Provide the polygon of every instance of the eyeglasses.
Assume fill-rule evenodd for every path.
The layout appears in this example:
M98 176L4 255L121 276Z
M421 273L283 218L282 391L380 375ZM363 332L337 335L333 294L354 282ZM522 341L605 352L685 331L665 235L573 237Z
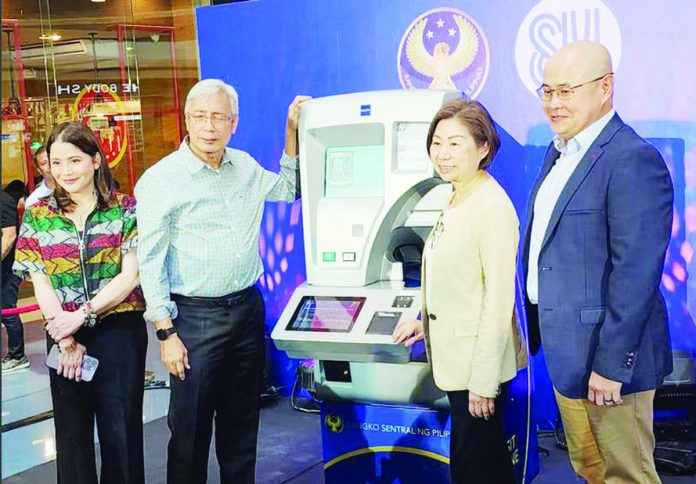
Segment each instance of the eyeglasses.
M573 97L577 88L596 82L603 79L608 76L614 74L611 72L592 80L573 86L562 86L554 89L546 85L543 85L536 90L539 97L543 102L547 102L551 101L554 91L559 100L568 100Z
M205 125L207 120L210 120L214 128L219 129L226 127L233 117L221 114L207 114L197 113L195 114L187 114L192 123L193 124L198 127L201 127Z

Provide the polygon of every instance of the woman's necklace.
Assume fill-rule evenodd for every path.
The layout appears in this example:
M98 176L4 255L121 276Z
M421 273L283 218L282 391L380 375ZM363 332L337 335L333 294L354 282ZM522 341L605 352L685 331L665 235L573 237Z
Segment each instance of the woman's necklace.
M97 205L97 200L95 199L88 207L86 210L82 210L78 212L77 210L73 211L77 219L77 224L78 230L85 230L86 220L91 213Z
M450 200L448 208L452 208L456 206L456 205L459 200L459 192L455 190Z

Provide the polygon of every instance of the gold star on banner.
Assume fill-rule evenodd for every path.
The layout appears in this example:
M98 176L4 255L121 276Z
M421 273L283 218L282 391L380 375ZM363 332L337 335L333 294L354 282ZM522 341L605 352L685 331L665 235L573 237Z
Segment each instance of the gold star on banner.
M448 33L450 37L454 37L456 34L456 30L454 28L450 28L448 31Z
M444 20L443 20L440 18L437 22L438 29L439 28L443 28L444 26Z
M428 39L432 39L434 35L434 33L433 32L429 30L426 34L426 36Z

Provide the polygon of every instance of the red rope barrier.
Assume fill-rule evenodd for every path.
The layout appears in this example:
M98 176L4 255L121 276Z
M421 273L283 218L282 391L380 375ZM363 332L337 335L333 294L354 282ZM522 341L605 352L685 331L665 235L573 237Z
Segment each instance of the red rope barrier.
M2 316L9 316L21 314L34 311L40 309L38 303L33 305L26 306L14 308L2 309Z

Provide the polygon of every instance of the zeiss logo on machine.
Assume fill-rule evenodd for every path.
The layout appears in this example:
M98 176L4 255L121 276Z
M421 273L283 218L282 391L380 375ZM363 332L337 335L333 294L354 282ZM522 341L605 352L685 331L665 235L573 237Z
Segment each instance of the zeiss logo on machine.
M518 30L515 48L515 60L518 73L525 86L533 95L543 81L543 68L549 57L561 47L572 42L584 40L600 42L606 46L612 56L614 73L618 70L622 48L621 34L618 22L610 9L600 0L577 0L570 2L563 0L543 0L530 10Z
M360 115L363 116L370 116L371 114L371 106L370 104L360 105Z

